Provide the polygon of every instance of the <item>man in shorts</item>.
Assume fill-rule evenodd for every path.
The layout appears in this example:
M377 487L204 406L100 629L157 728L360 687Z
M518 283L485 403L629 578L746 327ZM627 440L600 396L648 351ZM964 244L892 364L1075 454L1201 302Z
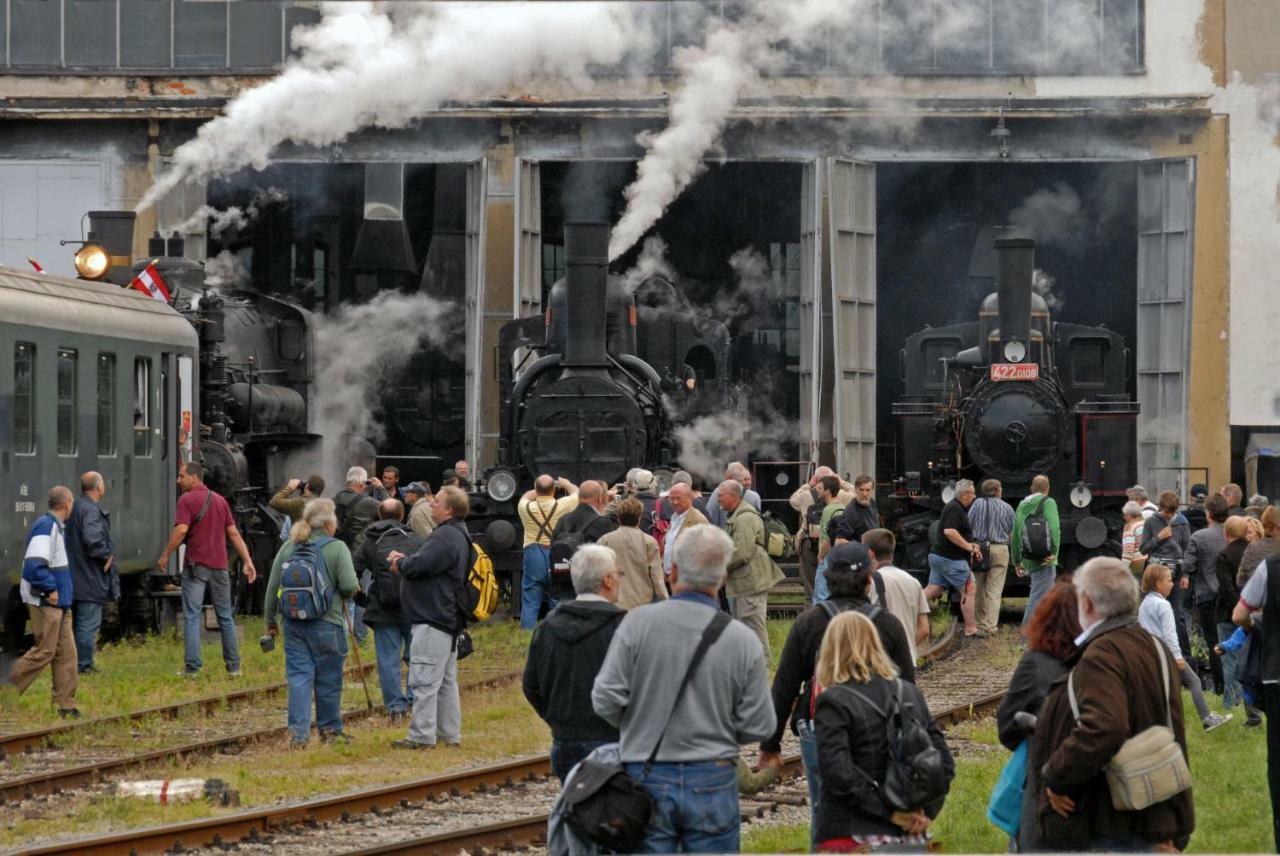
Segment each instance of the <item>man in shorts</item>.
M965 638L978 636L976 623L974 598L975 582L972 570L972 562L981 558L981 547L974 541L967 513L976 496L975 484L966 478L956 482L954 498L944 507L929 556L930 574L924 593L927 599L932 600L950 589L960 592Z

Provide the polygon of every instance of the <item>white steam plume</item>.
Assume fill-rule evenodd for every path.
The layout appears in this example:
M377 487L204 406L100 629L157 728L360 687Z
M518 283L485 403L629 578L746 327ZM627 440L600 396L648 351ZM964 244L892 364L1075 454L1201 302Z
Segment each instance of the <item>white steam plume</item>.
M215 257L208 259L205 263L205 282L207 286L214 288L232 290L248 286L250 277L242 258L228 250L224 250Z
M461 339L449 331L456 329L456 305L421 294L409 295L394 290L382 292L364 304L345 304L332 314L316 316L315 347L317 358L314 410L317 416L314 430L325 439L321 472L336 485L352 461L346 446L353 438L378 443L384 430L375 417L390 384L421 348L432 348L449 354L462 349Z
M632 293L650 277L659 276L666 279L674 284L677 280L677 273L667 258L668 245L660 236L654 235L646 239L634 265L624 273L623 280L627 291Z
M509 4L379 4L350 2L324 4L320 23L293 33L301 55L270 81L243 93L227 106L225 114L202 125L195 138L176 149L172 168L156 181L137 206L145 210L182 182L226 173L247 165L264 169L277 146L288 141L315 146L330 145L365 127L401 128L449 100L502 93L533 78L556 77L586 90L590 85L589 66L617 64L631 48L643 49L648 37L625 4L564 2Z
M769 410L759 413L722 412L700 417L687 424L674 428L680 449L679 462L681 467L713 487L722 478L726 464L735 460L745 460L749 451L762 459L787 459L795 454L798 433L795 420L784 418Z
M1032 275L1032 291L1044 298L1050 311L1055 313L1061 311L1065 304L1065 300L1056 289L1056 278L1041 269L1035 268Z
M242 229L257 219L263 205L287 201L289 196L282 188L270 187L256 191L248 205L243 209L236 206L220 209L207 205L202 205L189 217L173 229L179 233L198 231L198 227L206 221L210 221L208 225L209 234L216 239L229 229Z
M1080 249L1088 239L1089 221L1082 208L1080 197L1074 189L1064 182L1058 180L1052 187L1038 190L1028 196L1010 216L1010 222L1039 243L1056 245L1069 250Z

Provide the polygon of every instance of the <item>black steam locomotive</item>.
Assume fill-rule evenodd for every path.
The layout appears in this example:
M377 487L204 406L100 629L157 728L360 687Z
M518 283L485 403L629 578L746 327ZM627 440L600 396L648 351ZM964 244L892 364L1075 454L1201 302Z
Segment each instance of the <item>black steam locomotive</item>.
M1005 237L994 242L998 260L997 290L982 302L977 321L921 330L908 338L902 356L906 392L891 409L899 427L899 472L892 497L910 567L926 567L930 528L957 479L1000 479L1006 499L1016 504L1028 491L1033 476L1048 474L1062 520L1061 564L1068 568L1093 555L1119 548L1125 488L1134 482L1136 471L1136 417L1140 408L1128 389L1128 354L1122 336L1103 327L1052 321L1045 299L1033 291L1034 241Z

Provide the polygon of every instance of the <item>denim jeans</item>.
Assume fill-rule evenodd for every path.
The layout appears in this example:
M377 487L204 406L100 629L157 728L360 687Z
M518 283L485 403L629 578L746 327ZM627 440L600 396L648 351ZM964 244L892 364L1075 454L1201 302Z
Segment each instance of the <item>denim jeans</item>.
M812 599L813 604L816 605L830 599L830 595L829 586L826 577L826 573L827 561L825 557L818 562L815 574Z
M411 694L407 688L407 675L402 681L401 672L401 661L408 662L410 649L411 627L406 625L380 625L373 628L378 675L385 709L388 714L404 713L409 710L411 703Z
M240 669L240 656L232 605L229 572L225 569L212 569L199 565L192 565L183 569L181 576L182 604L184 615L184 632L185 666L187 672L198 672L202 667L200 637L205 591L208 587L219 624L224 662L229 673Z
M93 665L97 636L101 626L104 604L81 601L73 601L73 624L77 655L77 664L80 672L86 671Z
M1030 582L1030 590L1029 599L1022 620L1022 627L1026 627L1030 620L1039 602L1048 592L1052 587L1056 579L1057 566L1042 566L1029 572Z
M573 767L597 748L607 743L616 741L590 740L553 740L550 752L550 756L552 771L563 784Z
M554 608L555 601L550 594L549 548L538 544L530 544L524 548L522 565L521 608L520 622L523 629L531 629L536 626L543 599L550 600L549 606Z
M656 762L646 774L642 762L624 764L627 774L650 794L655 804L639 852L658 853L688 852L693 853L735 853L739 851L741 822L736 762L732 761L710 761L706 762Z
M1225 709L1229 710L1243 701L1242 689L1237 676L1238 660L1238 651L1224 649L1221 658L1223 678L1223 704ZM1219 622L1217 626L1217 634L1220 641L1224 641L1230 638L1236 628L1234 624Z
M342 732L341 703L344 661L348 651L345 629L325 619L302 621L284 619L284 647L286 678L288 686L288 724L294 743L306 743L310 735L312 698L314 694L317 727L322 734Z
M821 783L816 736L810 721L801 719L798 723L797 728L799 737L801 757L808 788L811 820L810 825L810 850L816 850L816 831L818 827L818 815L821 797Z

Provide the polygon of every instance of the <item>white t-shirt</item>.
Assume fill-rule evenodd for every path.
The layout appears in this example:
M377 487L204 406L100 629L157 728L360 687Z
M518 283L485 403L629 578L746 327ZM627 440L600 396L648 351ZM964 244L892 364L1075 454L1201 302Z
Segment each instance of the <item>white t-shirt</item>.
M916 639L916 622L919 615L930 613L930 608L920 583L908 573L891 565L880 567L877 571L884 583L885 593L884 608L900 621L905 631L913 660L917 658ZM878 593L873 583L870 593L872 603L878 602Z

